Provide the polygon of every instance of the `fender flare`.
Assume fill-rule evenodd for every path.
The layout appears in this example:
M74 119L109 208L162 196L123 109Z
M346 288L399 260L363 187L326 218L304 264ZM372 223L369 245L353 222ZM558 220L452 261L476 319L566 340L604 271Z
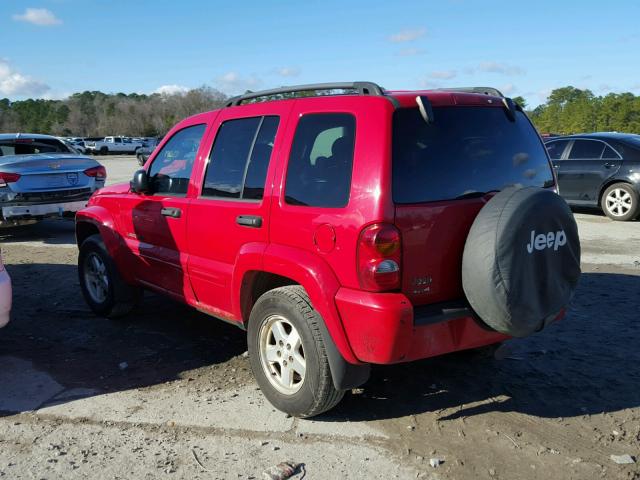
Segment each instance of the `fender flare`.
M104 243L107 250L117 267L119 272L125 281L132 284L136 283L133 273L129 267L134 264L135 258L123 239L117 232L113 218L109 211L103 207L95 205L91 205L76 213L76 242L79 249L80 243L78 233L78 226L83 223L87 223L96 227Z
M237 260L232 282L234 295L233 304L234 313L241 319L240 294L247 273L251 271L261 271L289 278L302 286L306 291L314 307L325 321L320 324L335 388L342 390L354 388L366 382L370 374L370 365L360 362L353 353L347 338L335 301L335 296L341 286L332 270L324 260L310 252L293 247L271 244L254 243L244 245Z

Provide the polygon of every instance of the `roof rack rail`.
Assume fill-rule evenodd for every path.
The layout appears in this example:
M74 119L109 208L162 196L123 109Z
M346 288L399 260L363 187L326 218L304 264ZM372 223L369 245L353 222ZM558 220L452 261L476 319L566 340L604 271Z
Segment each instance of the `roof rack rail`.
M434 90L441 91L455 92L470 93L475 93L482 94L504 98L504 95L498 89L491 87L458 87L456 88L444 88L436 89Z
M356 82L346 82L324 83L300 85L271 89L248 93L231 98L226 104L227 107L236 106L247 100L268 96L277 95L300 92L317 91L344 90L354 90L360 95L385 96L384 89L373 82L358 81Z

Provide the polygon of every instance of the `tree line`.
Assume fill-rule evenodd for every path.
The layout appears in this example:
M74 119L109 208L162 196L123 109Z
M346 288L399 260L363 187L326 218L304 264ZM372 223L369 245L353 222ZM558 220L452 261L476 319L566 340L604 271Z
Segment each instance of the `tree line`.
M0 132L16 132L45 133L62 136L97 136L116 135L139 136L162 136L181 119L194 114L222 107L229 98L224 94L206 85L183 93L167 94L107 94L97 91L77 93L63 100L31 99L13 102L8 99L0 99ZM545 103L527 112L541 133L552 133L565 134L598 131L612 131L640 133L640 97L630 93L612 93L602 96L596 96L589 90L569 86L553 90ZM516 101L526 108L525 99L516 96Z

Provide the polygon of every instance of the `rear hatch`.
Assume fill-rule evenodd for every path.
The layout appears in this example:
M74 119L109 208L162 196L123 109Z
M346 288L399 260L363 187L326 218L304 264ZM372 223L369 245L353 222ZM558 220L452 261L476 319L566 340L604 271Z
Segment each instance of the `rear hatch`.
M515 120L511 119L501 102L491 106L467 106L457 105L433 107L433 121L427 124L417 108L399 108L393 115L393 196L396 214L395 223L402 236L402 291L415 306L464 299L461 281L462 256L468 232L478 212L495 192L512 185L550 187L554 185L553 174L543 145L528 118L520 111L515 112Z

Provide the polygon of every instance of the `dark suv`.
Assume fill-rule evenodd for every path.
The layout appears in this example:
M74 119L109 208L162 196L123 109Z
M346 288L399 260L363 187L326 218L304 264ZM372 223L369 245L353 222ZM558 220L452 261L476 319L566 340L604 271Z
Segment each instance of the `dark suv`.
M580 275L577 226L565 202L555 192L555 180L543 143L521 108L492 88L389 93L370 81L299 86L247 94L230 100L226 108L189 117L173 128L130 183L103 188L76 217L80 285L86 301L96 313L109 317L124 316L137 304L144 288L157 291L246 330L250 363L263 393L279 409L297 416L312 416L334 407L348 390L367 381L371 364L399 363L494 344L512 336L529 336L562 316Z
M614 220L624 221L633 220L640 215L640 135L613 133L594 133L551 138L545 142L558 177L559 192L570 205L601 208L607 216Z

